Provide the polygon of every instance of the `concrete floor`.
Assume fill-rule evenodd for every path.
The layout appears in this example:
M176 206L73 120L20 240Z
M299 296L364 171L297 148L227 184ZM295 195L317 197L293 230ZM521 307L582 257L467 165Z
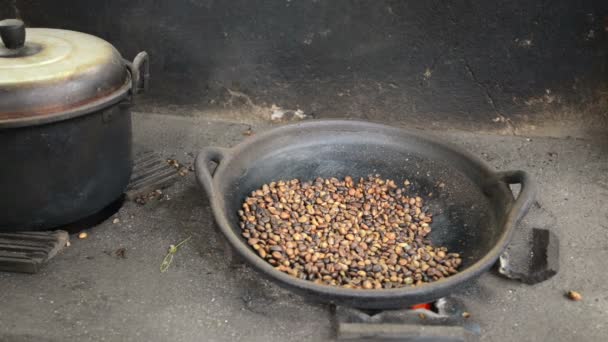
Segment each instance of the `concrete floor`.
M114 217L88 231L89 237L83 241L72 236L72 244L36 275L0 273L0 341L305 341L332 340L334 335L332 318L328 306L308 303L262 279L247 266L232 267L220 236L215 227L207 201L195 183L193 175L188 174L167 190L163 201L153 201L143 206L128 202L115 216L120 222L112 223ZM531 211L524 224L554 230L561 240L560 271L555 277L543 283L530 286L500 278L490 273L483 275L476 285L460 294L467 300L471 314L480 323L482 341L603 341L608 334L608 275L604 266L608 253L608 147L605 141L477 134L454 131L441 131L440 135L481 157L498 170L523 169L533 174L539 185L538 206ZM154 114L135 114L134 139L137 151L154 150L166 157L189 163L199 148L209 145L231 146L246 138L242 133L249 127L242 124ZM176 256L167 273L160 273L159 267L169 245L191 237ZM583 294L582 302L573 302L564 298L565 291L573 289ZM118 248L126 248L126 259L112 255ZM252 127L254 133L267 128L265 124Z

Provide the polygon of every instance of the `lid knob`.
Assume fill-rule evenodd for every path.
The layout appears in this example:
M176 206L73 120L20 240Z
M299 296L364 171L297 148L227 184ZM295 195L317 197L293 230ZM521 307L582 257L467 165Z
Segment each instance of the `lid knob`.
M0 22L0 37L6 48L11 49L18 49L24 46L26 33L25 28L23 21L16 19L6 19L1 21Z

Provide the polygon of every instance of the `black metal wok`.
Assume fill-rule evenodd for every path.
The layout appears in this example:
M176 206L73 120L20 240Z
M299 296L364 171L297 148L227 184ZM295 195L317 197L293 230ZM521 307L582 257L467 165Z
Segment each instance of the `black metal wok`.
M252 137L232 149L209 147L200 152L196 161L196 177L209 198L217 224L229 242L244 259L265 275L282 286L313 299L361 308L401 308L405 306L432 301L449 294L477 277L492 266L509 242L516 223L527 211L534 197L536 187L524 171L496 172L475 157L460 149L440 142L426 133L399 129L367 122L333 121L312 121L280 127ZM463 256L463 263L458 274L423 286L394 289L366 290L348 289L317 284L290 276L275 269L255 253L241 236L237 212L246 196L263 184L282 179L312 180L317 177L363 177L376 173L399 182L409 179L413 185L412 192L422 195L434 216L430 238L434 244L443 245ZM508 184L522 184L518 197L515 200ZM210 160L218 164L214 172L209 168Z

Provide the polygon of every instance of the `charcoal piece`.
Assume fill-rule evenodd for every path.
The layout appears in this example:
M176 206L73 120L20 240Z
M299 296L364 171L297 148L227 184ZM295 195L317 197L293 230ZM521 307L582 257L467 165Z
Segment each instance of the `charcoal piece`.
M499 258L498 267L498 273L507 278L520 281L526 284L535 284L546 280L557 274L559 267L559 242L558 238L554 233L547 229L532 228L534 229L520 229L516 231L511 243Z

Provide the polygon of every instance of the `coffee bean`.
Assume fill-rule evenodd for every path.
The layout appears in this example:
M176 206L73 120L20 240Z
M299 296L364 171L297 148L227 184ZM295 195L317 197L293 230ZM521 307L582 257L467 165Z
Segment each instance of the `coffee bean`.
M432 215L422 197L409 193L407 189L399 188L393 180L385 180L376 175L355 181L349 175L342 181L336 178L318 178L310 182L301 182L297 180L271 182L252 192L237 212L241 220L239 225L248 244L264 259L281 272L320 284L359 289L378 289L417 285L437 280L455 273L462 262L459 253L448 253L447 247L432 247L425 237L431 232Z
M277 260L281 260L283 257L281 253L277 251L273 252L271 253L273 254L271 254L273 258Z

